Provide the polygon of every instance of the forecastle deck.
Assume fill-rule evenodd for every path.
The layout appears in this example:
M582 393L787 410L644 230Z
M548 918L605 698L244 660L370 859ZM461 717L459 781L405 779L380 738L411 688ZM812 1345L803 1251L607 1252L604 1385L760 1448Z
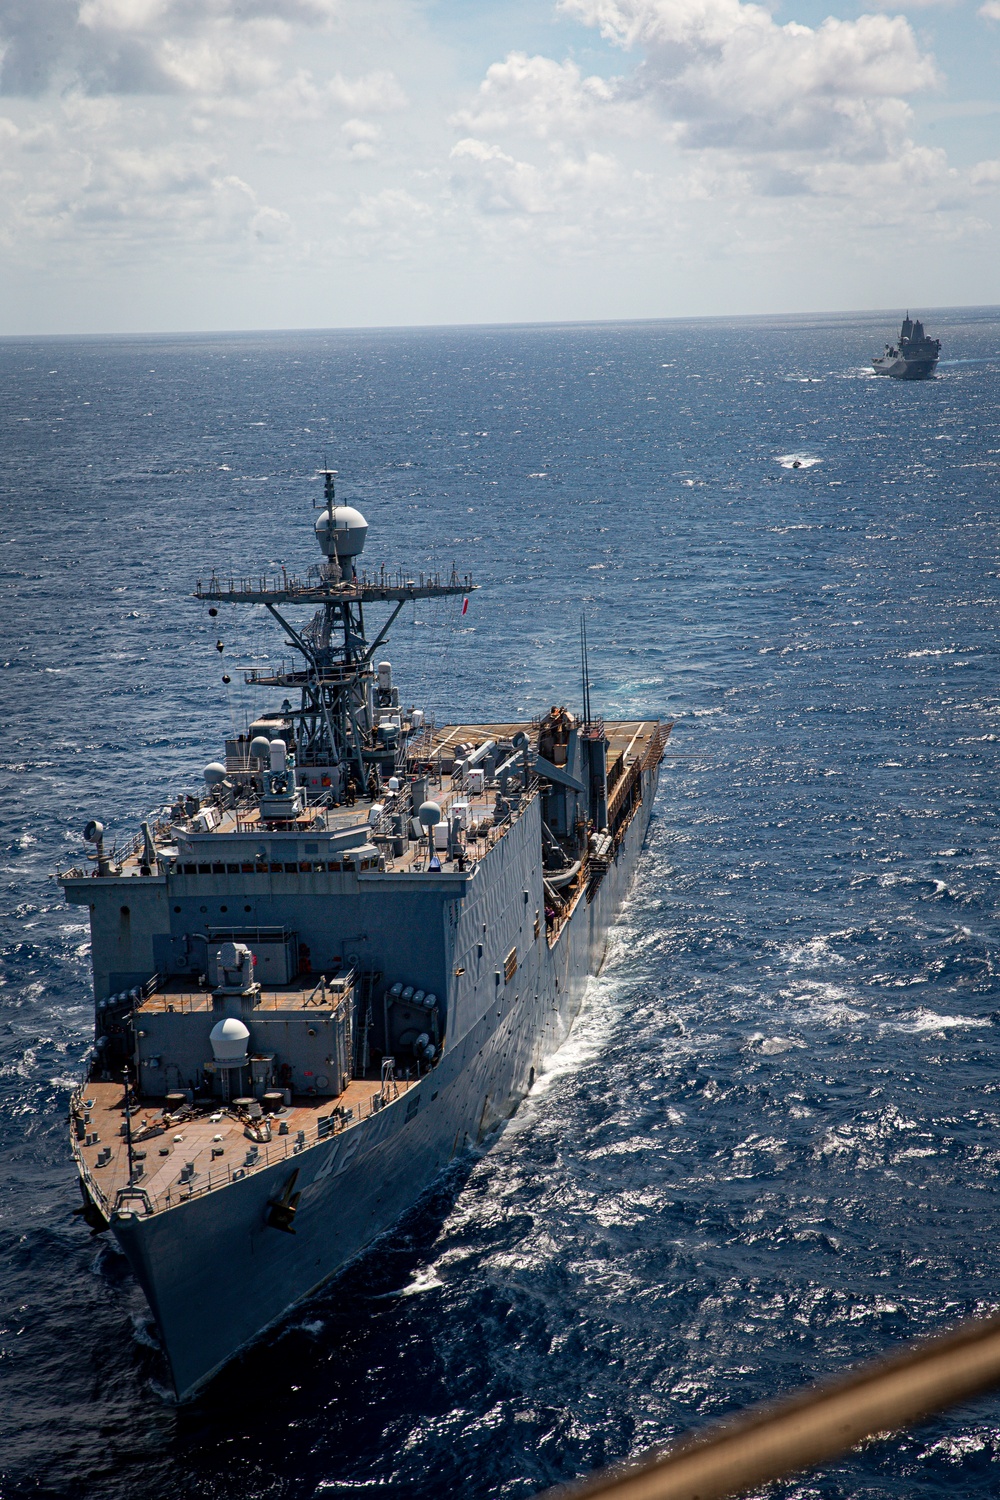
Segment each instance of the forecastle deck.
M71 1117L73 1125L72 1146L78 1170L104 1220L110 1222L116 1210L152 1215L242 1180L283 1160L295 1158L314 1146L364 1122L405 1095L415 1081L403 1077L381 1090L377 1080L353 1079L336 1099L294 1097L292 1105L252 1121L244 1109L201 1102L170 1111L154 1102L133 1101L130 1108L131 1162L126 1132L124 1084L116 1082L91 1082L79 1088L72 1099Z

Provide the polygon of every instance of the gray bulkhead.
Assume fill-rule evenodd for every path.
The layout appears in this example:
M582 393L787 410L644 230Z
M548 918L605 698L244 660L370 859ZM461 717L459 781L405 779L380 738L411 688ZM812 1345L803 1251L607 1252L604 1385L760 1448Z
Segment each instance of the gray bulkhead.
M90 907L95 994L100 999L145 983L154 975L188 975L192 990L207 967L209 952L226 931L262 953L269 945L255 939L281 933L296 958L306 954L312 976L350 969L379 975L375 1008L377 1022L383 1020L382 995L398 982L438 995L441 1037L450 1048L494 1005L508 964L538 966L532 951L544 932L538 855L540 815L537 799L484 859L466 873L402 874L375 870L349 873L187 874L67 882L67 899ZM211 1057L208 1032L218 1016L210 1011L186 1014L179 1008L142 1016L138 1043L143 1091L155 1096L173 1088L197 1088L205 1060ZM235 999L226 1008L240 1015L251 1031L250 1051L296 1059L294 1087L330 1072L322 1065L329 1054L322 1015L303 1030L303 1019L268 1015ZM284 1034L294 1024L294 1047ZM276 973L278 984L295 976Z
M544 949L543 894L540 861L540 801L537 797L478 866L466 900L453 910L454 926L451 936L450 1032L453 1043L461 1039L496 1003L497 995L507 982L504 965L537 975L539 943Z
M171 929L167 876L119 877L106 876L101 878L64 879L66 901L89 908L95 1001L98 1005L111 994L143 984L156 972L154 945L157 938Z

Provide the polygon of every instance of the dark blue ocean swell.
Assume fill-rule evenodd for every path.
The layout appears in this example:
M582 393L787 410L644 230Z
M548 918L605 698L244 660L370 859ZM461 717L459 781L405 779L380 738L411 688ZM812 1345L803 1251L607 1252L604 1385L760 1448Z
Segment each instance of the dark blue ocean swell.
M949 357L935 382L909 386L863 374L886 332L873 318L2 344L3 690L0 1278L4 1296L0 1356L5 1494L112 1497L429 1495L525 1495L997 1302L997 733L998 316L987 310L930 317ZM87 931L49 876L81 856L81 824L98 814L119 834L197 778L229 726L255 707L236 664L263 662L282 645L248 613L211 620L189 597L199 575L312 563L310 502L324 451L369 521L372 561L471 569L484 584L467 612L426 604L400 618L389 654L414 700L438 715L506 716L579 699L578 617L587 615L595 705L608 716L660 713L677 721L641 874L576 1029L519 1113L488 1150L462 1163L389 1242L230 1370L189 1410L172 1407L148 1314L119 1254L82 1225L64 1137L68 1092L90 1038ZM780 1490L801 1497L991 1495L1000 1481L998 1405L991 1398Z

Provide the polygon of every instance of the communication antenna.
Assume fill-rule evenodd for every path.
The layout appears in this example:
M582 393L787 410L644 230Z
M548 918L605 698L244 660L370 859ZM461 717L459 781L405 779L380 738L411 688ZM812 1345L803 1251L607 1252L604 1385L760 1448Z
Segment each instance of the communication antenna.
M591 706L587 633L585 615L581 615L580 637L581 641L581 660L583 695L583 708L584 722L588 725L591 721Z

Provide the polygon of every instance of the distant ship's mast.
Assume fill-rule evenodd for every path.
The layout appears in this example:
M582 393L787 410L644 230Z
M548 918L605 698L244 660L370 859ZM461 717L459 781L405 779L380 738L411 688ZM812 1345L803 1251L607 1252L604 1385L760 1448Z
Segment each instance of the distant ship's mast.
M319 576L305 581L282 574L281 580L221 579L214 573L205 586L199 581L194 597L207 602L263 604L287 633L289 643L305 658L305 668L273 673L247 672L247 683L297 690L301 702L295 709L287 698L282 711L295 722L298 764L316 766L347 764L363 788L373 763L391 770L402 725L397 709L393 712L391 683L379 682L374 665L374 657L406 601L470 593L475 586L469 577L459 579L454 571L445 583L437 574L415 578L387 576L384 568L374 576L356 573L356 560L364 548L368 527L364 516L353 507L335 503L335 470L323 469L324 507L315 523L316 537L327 561L309 572ZM364 603L393 602L395 607L370 643L365 634ZM316 604L313 620L297 630L277 606Z

